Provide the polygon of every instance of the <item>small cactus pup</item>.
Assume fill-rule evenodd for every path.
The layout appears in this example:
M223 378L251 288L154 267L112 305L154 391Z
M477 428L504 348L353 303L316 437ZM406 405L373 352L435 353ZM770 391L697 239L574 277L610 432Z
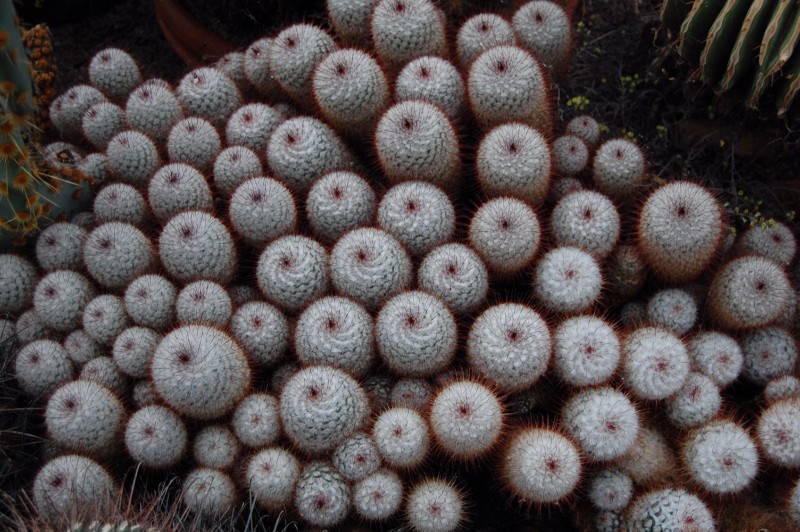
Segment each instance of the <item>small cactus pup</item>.
M796 340L788 330L780 327L766 327L747 332L741 339L741 346L744 357L743 375L757 384L764 385L771 379L793 373L798 357L798 349Z
M680 338L664 329L653 327L641 327L630 332L623 342L623 369L626 385L637 398L656 400L665 399L678 391L683 385L689 373L690 361L686 347Z
M156 143L145 134L134 130L126 130L117 134L109 141L105 152L108 163L108 167L114 177L119 181L139 187L144 187L152 175L160 166L161 160Z
M167 139L167 152L172 163L186 163L200 170L209 168L221 150L222 142L217 129L208 121L202 118L192 116L177 122L171 129Z
M228 474L220 470L204 467L198 467L189 472L183 480L181 498L182 502L188 511L202 519L206 519L223 516L232 511L237 501L237 491L234 483Z
M555 329L553 336L553 352L556 374L567 383L574 386L591 386L601 384L610 379L617 369L621 356L621 348L618 334L610 324L598 316L584 315L564 319Z
M151 240L138 228L129 224L118 222L109 222L98 226L90 232L84 243L83 250L83 259L86 269L93 279L103 286L110 289L123 288L134 279L150 270L156 261L155 254Z
M95 54L89 65L89 76L91 84L113 100L120 101L124 100L131 91L141 83L141 75L136 61L126 52L117 48L106 48Z
M41 339L28 343L17 352L14 365L14 375L21 390L29 395L36 397L46 397L61 385L71 380L74 376L74 368L67 352L59 343L51 340Z
M349 230L361 226L372 225L376 209L376 198L374 190L367 180L355 173L347 171L336 171L324 175L311 186L306 199L306 213L311 230L322 242L333 243Z
M725 387L737 379L741 372L744 360L743 354L738 342L733 338L723 333L716 331L706 331L698 333L691 337L688 343L689 352L692 359L692 363L696 370L708 376L720 387Z
M595 507L602 510L615 511L623 511L628 504L633 494L633 482L630 477L616 468L611 467L600 470L591 480L589 488L589 499Z
M606 141L596 149L592 161L592 172L593 180L598 190L621 203L630 203L638 192L646 183L646 161L642 151L637 144L626 138L614 138Z
M159 237L159 255L163 266L172 278L178 281L185 282L203 278L222 283L230 281L236 272L237 262L235 246L228 229L217 217L202 211L193 210L182 212L174 216L163 228Z
M254 393L244 398L235 409L232 420L232 428L237 438L242 444L255 449L269 446L275 442L280 434L280 430L277 400L271 395L264 393Z
M357 49L349 48L330 52L315 68L312 82L314 99L328 122L344 134L351 136L361 136L371 133L374 124L389 102L389 89L387 79L380 66L369 54Z
M200 67L186 74L181 80L177 88L177 96L181 105L186 112L197 117L207 120L216 127L224 127L231 114L242 105L242 96L234 81L220 70L209 67Z
M330 172L340 170L351 170L354 165L354 159L348 148L337 134L326 124L318 119L306 116L301 116L287 120L278 126L270 137L267 149L267 157L270 169L277 178L281 179L295 192L305 192L316 179Z
M157 330L166 330L172 325L174 318L177 289L168 279L159 275L149 274L135 278L126 288L124 296L125 311L135 324Z
M572 314L585 312L599 299L603 284L603 277L599 263L592 255L576 247L562 246L552 249L542 257L536 267L533 283L534 292L539 301L549 310L557 313Z
M235 338L244 349L251 363L256 366L271 366L278 362L284 354L289 344L290 329L288 321L282 312L271 304L261 301L252 301L239 306L231 317L230 323L231 331Z
M601 133L599 125L595 119L588 115L579 115L570 120L565 127L565 134L577 136L585 142L590 152L596 148L599 142Z
M600 387L580 391L569 398L562 411L562 423L568 433L576 442L587 457L593 461L608 461L624 456L635 443L640 427L639 416L635 405L625 394L609 387Z
M256 153L250 149L242 146L230 146L221 151L215 159L212 170L214 183L220 194L224 197L228 197L235 188L249 178L262 176L264 172L261 161Z
M245 395L250 385L251 373L246 355L229 335L218 329L201 325L188 325L177 328L165 336L159 344L152 358L150 369L152 381L158 394L166 403L180 414L191 418L204 420L217 418L229 412Z
M32 301L38 280L36 268L29 260L19 255L5 253L0 255L0 314L15 314L26 309ZM52 269L43 265L43 269L48 270ZM68 263L75 263L71 259ZM47 260L44 264L49 265Z
M437 392L431 404L430 417L431 429L437 444L444 452L458 460L472 460L484 455L493 448L498 441L504 425L502 404L496 393L488 387L473 380L465 379L451 382Z
M100 345L85 332L81 329L76 329L67 335L63 342L63 346L72 362L80 366L94 358L100 356Z
M329 366L319 365L301 369L289 378L280 393L279 413L285 433L297 448L311 454L329 451L362 426L369 411L367 396L362 387L349 375L343 371Z
M666 488L643 493L636 498L627 509L625 519L625 529L638 530L694 530L698 532L712 532L716 530L713 515L706 505L695 495L682 488Z
M351 496L349 484L328 462L314 461L303 467L296 484L294 496L294 505L301 518L313 526L322 527L331 527L343 521L348 515L351 504Z
M227 290L220 284L210 281L201 280L187 284L178 294L176 301L176 312L177 322L182 325L193 323L199 323L221 327L227 326L232 313L233 305Z
M611 200L606 196L594 191L575 191L561 198L553 209L551 216L551 230L556 243L563 246L574 246L586 251L599 259L603 259L612 253L619 239L621 225L619 213Z
M119 371L126 375L136 378L146 378L150 360L161 338L155 330L149 328L134 326L126 329L120 333L114 341L112 349L113 359Z
M44 229L37 239L36 244L36 260L41 269L48 272L61 269L79 270L81 266L82 260L81 249L87 235L87 231L74 223L64 222L58 222ZM0 259L0 271L4 272L3 280L0 280L0 286L9 279L13 279L12 284L20 283L17 288L3 286L0 291L6 297L14 297L14 305L22 305L29 303L32 290L32 285L28 294L15 295L16 290L24 286L27 278L26 273L14 268L13 263L15 259L8 259L13 255L3 255ZM0 301L0 312L6 311L7 303Z
M767 406L784 399L795 398L800 398L800 379L790 375L783 375L770 380L764 388L764 398L767 404Z
M770 462L786 468L800 468L800 414L800 400L791 398L776 402L765 409L760 415L757 425L757 438L765 458Z
M396 237L412 256L421 256L435 246L442 244L452 239L456 223L456 214L452 203L445 192L435 185L422 181L409 181L396 185L388 190L379 203L377 211L377 220L379 227Z
M466 20L459 29L456 40L456 52L459 64L462 68L467 68L474 59L484 51L491 47L501 45L515 45L516 39L511 24L501 16L490 13L480 13Z
M552 159L548 141L539 131L523 123L506 123L498 126L485 135L479 144L476 164L479 182L483 191L490 196L513 196L526 201L535 206L541 206L547 197L551 185Z
M797 253L797 241L791 229L786 224L779 222L774 222L765 227L758 225L749 228L740 238L738 244L739 248L743 253L760 255L769 258L786 267L790 266Z
M83 314L83 330L98 343L104 346L110 346L118 335L128 326L129 322L124 309L124 302L121 297L108 294L104 294L96 297L86 304Z
M232 431L227 426L216 424L204 426L195 436L193 446L193 456L198 465L211 468L225 470L232 468L239 453L240 443Z
M512 20L513 29L521 44L537 55L557 80L564 81L567 77L572 46L573 36L571 22L568 15L562 7L554 2L546 0L535 0L525 4L514 13Z
M786 273L782 267L770 259L753 254L733 260L722 266L717 272L711 284L707 302L710 317L723 327L732 330L751 329L768 325L778 320L786 310L789 304L792 287Z
M626 455L616 462L617 466L637 484L647 486L657 484L675 472L676 460L664 436L660 432L642 425L636 441Z
M470 221L468 234L469 244L478 253L492 273L503 276L507 276L520 272L531 264L539 248L541 233L539 221L535 211L523 201L508 197L499 197L487 201L480 206Z
M233 113L227 123L225 130L225 138L227 146L242 146L252 150L257 153L264 153L267 147L269 136L285 118L273 107L262 103L251 103L241 107Z
M269 242L294 231L296 227L297 213L294 197L286 186L278 180L262 177L252 177L243 182L234 190L229 203L229 215L234 232L243 238L250 246L259 247Z
M647 304L647 318L652 325L663 327L678 335L684 335L692 329L698 317L698 306L694 297L686 290L675 288L669 288L658 291L651 297Z
M337 48L333 39L323 28L310 24L296 24L283 29L279 34L275 36L269 48L269 68L271 77L292 99L296 104L305 105L312 101L313 93L313 86L312 79L316 65L326 56Z
M82 119L82 131L84 135L95 148L100 151L104 151L111 139L125 128L125 122L124 111L117 105L110 102L99 102L87 110Z
M128 452L135 461L149 468L166 468L174 465L182 458L187 446L187 432L184 423L181 418L168 408L158 405L151 405L140 409L133 414L128 421L125 430L125 445Z
M448 190L452 189L458 184L460 165L460 153L458 140L454 127L447 115L438 106L423 100L407 100L396 104L388 109L379 120L374 136L374 142L381 168L391 183L410 180L420 180L429 182ZM400 3L407 0L394 0Z
M297 319L294 334L294 344L296 356L300 362L306 365L325 364L342 369L356 376L364 376L374 360L373 318L360 304L350 299L336 296L326 296L315 301L304 310Z
M205 177L194 167L184 163L171 163L161 167L152 177L148 184L148 203L153 213L161 223L165 223L172 217L182 211L191 210L202 210L211 211L213 207L213 199L211 190Z
M467 358L471 368L490 383L502 391L511 392L524 390L538 380L546 371L549 363L551 348L551 335L547 324L536 311L529 307L515 303L502 303L488 308L475 319L469 331L467 342Z
M716 197L706 188L688 181L676 181L667 183L650 193L641 208L637 224L638 247L643 259L658 277L670 282L684 282L694 280L707 268L719 249L724 231L722 208Z
M357 514L370 522L386 520L395 514L399 509L403 501L403 483L400 477L392 470L383 468L356 482L353 487L353 506Z
M412 409L403 407L392 407L380 414L375 421L372 431L372 437L384 462L393 469L410 469L418 466L424 462L430 449L430 430L427 423L420 413Z
M98 356L85 363L81 369L78 379L93 381L106 387L118 396L122 396L128 391L129 385L127 377L120 371L112 357L108 356Z
M314 299L321 296L327 291L329 273L327 252L319 243L307 237L299 235L288 235L271 242L261 254L258 261L256 275L258 287L267 299L282 309L289 312L297 312Z
M692 480L708 492L720 494L738 493L751 484L758 471L759 458L756 444L746 430L732 421L720 419L708 423L690 433L684 441L682 448L682 457Z
M48 328L62 332L69 332L77 328L80 324L84 307L94 297L94 289L88 279L79 273L69 270L56 270L43 277L36 285L33 295L33 306L40 321Z
M126 417L125 409L121 401L111 390L93 381L80 379L65 384L57 389L49 398L45 412L45 421L50 438L56 443L68 449L94 456L106 457L114 453L119 443L118 439L124 428Z
M279 95L279 90L276 82L272 77L270 66L270 50L273 40L269 37L264 37L251 43L245 51L243 61L244 73L247 80L261 95L273 99Z
M417 483L411 487L407 496L406 511L408 522L414 530L425 531L449 532L457 529L465 522L466 505L465 498L462 492L451 483L445 480L429 478Z
M480 54L470 66L467 81L468 100L473 113L481 127L485 130L506 122L517 121L527 124L536 129L546 136L552 132L553 122L553 114L548 86L544 69L540 62L526 50L517 46L499 45L488 49Z
M468 314L476 309L486 298L489 292L488 272L485 265L476 252L466 245L455 243L449 243L434 248L423 259L417 274L420 288L440 298L458 315Z
M375 310L389 296L410 286L412 279L412 265L408 254L397 239L386 232L375 228L357 228L343 235L330 252L330 270L333 287L343 296L351 297L363 304L369 310Z
M370 38L369 24L375 0L325 0L327 17L339 38L349 44L355 44L368 42Z
M452 313L441 300L424 292L415 290L399 293L387 301L380 310L376 318L375 327L375 337L378 350L385 364L393 371L402 376L425 376L433 374L441 370L453 359L457 346L457 325Z
M425 55L434 55L445 56L447 52L447 44L444 15L431 0L379 0L373 9L370 24L372 40L376 51L382 62L393 68L398 68L414 58Z
M144 196L137 188L125 183L113 182L102 188L95 196L92 209L96 223L117 222L127 223L139 227L143 222L147 214L147 207ZM76 250L80 252L81 246Z
M701 373L690 372L682 388L673 396L667 400L666 411L669 420L679 428L693 428L708 422L717 415L722 405L722 399L718 385L709 377Z
M247 485L250 493L259 507L269 510L278 510L285 507L290 503L295 486L300 474L300 463L292 453L280 447L270 447L260 451L249 460L246 472Z
M183 117L181 106L171 87L167 83L160 80L148 80L130 93L125 106L125 118L127 123L131 127L142 132L158 142L163 142L166 138L173 125Z
M518 497L524 501L538 505L557 503L566 499L576 488L581 478L583 468L579 450L573 442L559 432L546 428L531 427L520 430L512 436L503 456L502 474L511 491Z
M462 113L465 100L465 89L463 80L457 68L447 60L437 56L423 56L411 61L400 71L395 82L395 92L398 100L402 101L416 99L426 100L438 106L452 119L458 118Z
M574 135L563 135L552 141L553 159L556 174L563 177L569 177L578 175L588 166L589 160L589 151L585 141L579 137Z
M40 516L54 526L64 526L72 524L80 515L89 510L103 512L111 509L117 489L110 473L93 459L74 454L65 454L47 461L37 474L33 483L32 496L36 509Z

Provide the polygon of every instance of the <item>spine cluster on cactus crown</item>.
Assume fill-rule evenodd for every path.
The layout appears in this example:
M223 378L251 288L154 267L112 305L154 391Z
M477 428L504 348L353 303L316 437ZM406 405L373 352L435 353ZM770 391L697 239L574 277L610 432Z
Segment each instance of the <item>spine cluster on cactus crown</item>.
M92 211L53 226L38 237L35 255L0 254L0 324L16 331L15 383L45 409L48 438L71 453L46 460L33 486L40 515L53 521L117 487L103 465L111 459L167 474L182 463L182 504L201 519L219 518L247 499L266 512L288 511L309 526L355 526L359 521L404 524L424 530L453 530L478 517L474 488L457 480L475 470L494 477L523 507L561 505L587 493L603 517L634 528L651 521L675 530L689 517L703 530L715 521L697 493L740 493L769 474L762 462L789 469L800 463L797 397L791 385L796 358L795 240L788 225L745 234L732 246L723 248L724 212L714 193L699 183L677 180L655 186L642 148L629 139L602 139L597 121L585 115L557 123L556 82L567 75L573 30L557 3L536 0L513 13L481 13L447 33L442 12L428 0L384 0L375 3L328 1L334 35L317 24L292 25L211 66L194 69L174 87L162 80L141 80L143 72L122 51L102 50L91 63L90 84L73 87L52 105L52 118L63 137L94 153L79 159L101 186ZM771 398L768 407L742 424L721 417L723 389L742 376Z

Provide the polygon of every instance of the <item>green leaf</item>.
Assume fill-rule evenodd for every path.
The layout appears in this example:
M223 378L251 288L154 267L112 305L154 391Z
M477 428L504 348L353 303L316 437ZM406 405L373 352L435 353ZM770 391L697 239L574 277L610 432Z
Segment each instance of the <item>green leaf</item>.
M701 53L709 30L717 15L723 7L725 0L695 0L680 29L680 38L678 50L680 55L685 59L691 63L696 64L699 59Z
M709 30L705 45L700 57L700 65L703 82L710 86L714 86L721 77L728 63L736 37L739 33L749 8L753 4L752 0L726 0L725 4L717 16Z
M776 0L754 0L745 17L740 31L732 49L725 72L718 86L718 92L729 91L737 81L747 74L753 72L756 61L756 47L761 41L764 30L775 9Z

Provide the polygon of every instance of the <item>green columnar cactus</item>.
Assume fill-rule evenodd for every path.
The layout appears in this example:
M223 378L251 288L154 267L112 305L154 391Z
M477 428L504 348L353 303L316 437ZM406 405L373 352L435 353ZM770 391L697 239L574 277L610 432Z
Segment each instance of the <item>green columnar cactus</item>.
M778 116L783 116L789 111L800 88L800 53L795 53L795 49L800 49L800 9L795 2L772 0L664 0L661 11L661 19L664 26L677 37L679 54L691 64L700 68L701 79L718 93L739 92L746 96L746 105L755 109L768 89L774 86L773 99Z
M34 119L35 103L30 64L20 35L18 22L12 0L0 0L0 247L6 247L9 243L22 241L26 234L33 232L47 219L54 218L72 211L80 206L79 196L85 197L86 184L73 183L47 174L39 164L39 149L30 141L34 131ZM62 150L59 154L74 163L72 151Z

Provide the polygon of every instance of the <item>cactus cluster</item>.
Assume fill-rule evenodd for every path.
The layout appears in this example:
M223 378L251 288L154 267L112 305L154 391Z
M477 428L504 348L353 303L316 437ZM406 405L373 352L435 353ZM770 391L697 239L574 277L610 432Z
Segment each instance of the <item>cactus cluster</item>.
M793 116L794 103L800 87L800 10L795 2L770 0L664 0L661 10L661 21L675 38L679 55L694 67L699 67L700 79L717 93L736 93L743 97L747 106L756 109L765 100L771 100L778 116Z
M41 232L33 255L0 254L0 332L13 329L16 384L42 410L48 445L32 487L36 509L53 527L80 520L90 503L102 509L125 488L119 473L126 466L141 468L151 478L181 477L178 503L204 527L232 515L245 500L273 518L283 513L309 527L405 526L447 532L485 520L476 497L488 497L520 519L592 519L599 531L660 525L664 530L715 529L718 509L737 504L708 495L739 494L775 473L800 466L800 387L796 382L798 312L796 239L787 225L726 240L727 221L713 189L687 179L662 182L653 178L641 146L627 138L602 138L596 120L584 115L563 123L553 95L568 72L572 30L568 17L555 2L536 0L511 13L479 13L451 33L439 8L429 0L380 0L367 16L359 2L328 1L334 34L316 24L296 24L253 43L243 56L189 72L175 87L162 80L142 80L136 63L123 51L103 50L90 62L90 84L73 87L53 102L52 120L64 138L95 152L85 159L102 185L92 210ZM730 413L736 387L756 399L769 396L769 405L738 422Z

